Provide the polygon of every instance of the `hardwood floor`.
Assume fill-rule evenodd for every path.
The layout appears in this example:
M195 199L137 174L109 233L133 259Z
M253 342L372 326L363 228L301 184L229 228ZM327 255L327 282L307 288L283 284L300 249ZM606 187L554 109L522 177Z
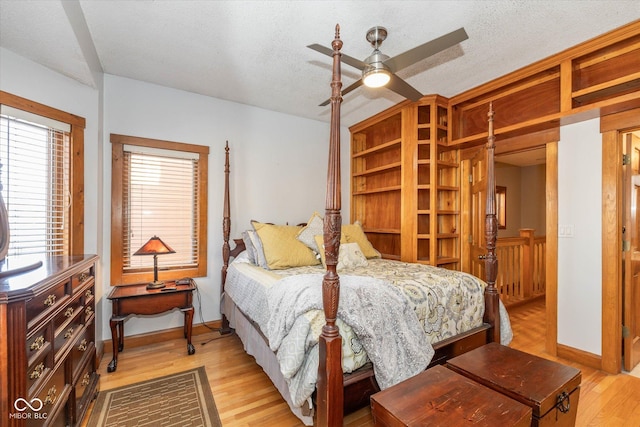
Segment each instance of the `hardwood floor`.
M117 387L199 366L205 366L211 387L223 426L302 426L301 422L289 412L288 407L268 378L252 357L246 354L239 339L234 335L223 337L214 332L193 337L196 354L187 357L185 340L178 339L136 348L126 348L119 355L117 372L107 373L106 368L112 353L106 353L99 367L101 390ZM575 366L583 372L576 426L640 426L640 379L626 374L608 375L588 367L553 358L544 352L544 302L540 300L523 306L511 308L510 313L514 335L512 347L534 354ZM373 422L368 407L345 417L345 426L372 426Z

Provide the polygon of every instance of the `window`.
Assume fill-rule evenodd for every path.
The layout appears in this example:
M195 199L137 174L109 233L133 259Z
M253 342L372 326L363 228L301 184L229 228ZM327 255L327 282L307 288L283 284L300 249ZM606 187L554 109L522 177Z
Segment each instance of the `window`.
M7 257L34 254L63 255L84 253L83 207L83 135L85 124L84 119L7 93L0 91L0 182L9 224L9 243Z
M202 277L207 275L206 255L207 251L207 197L208 147L195 145L111 134L112 150L112 262L111 281L113 285L136 283L152 280L153 272L153 257L133 255L152 237L157 235L176 253L158 256L157 260L160 280L168 280L186 277Z

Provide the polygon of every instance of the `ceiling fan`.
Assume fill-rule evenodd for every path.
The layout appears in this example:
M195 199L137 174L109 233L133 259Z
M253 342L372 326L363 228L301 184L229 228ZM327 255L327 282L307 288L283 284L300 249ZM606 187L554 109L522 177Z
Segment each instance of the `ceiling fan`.
M384 27L376 26L368 30L366 37L374 49L373 53L363 61L341 53L341 61L362 71L362 78L343 90L342 95L349 93L363 84L370 87L379 87L386 86L393 91L413 101L418 100L424 95L395 74L397 72L415 63L468 39L468 35L463 27L459 29L418 46L394 57L390 57L379 51L380 46L387 36L387 31ZM329 56L333 56L333 50L318 44L312 44L307 47ZM331 100L325 100L320 106L328 105Z

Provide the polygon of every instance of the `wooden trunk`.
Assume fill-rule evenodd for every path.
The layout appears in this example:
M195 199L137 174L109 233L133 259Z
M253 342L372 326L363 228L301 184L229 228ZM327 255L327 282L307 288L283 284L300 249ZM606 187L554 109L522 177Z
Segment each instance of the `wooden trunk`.
M471 425L476 426L530 426L532 416L531 408L477 383L442 366L438 365L370 397L375 425L392 427L399 426L422 426L426 425L443 426Z
M447 365L450 369L531 407L533 412L532 426L574 426L578 407L581 373L578 369L532 355L495 343L491 343L450 360Z

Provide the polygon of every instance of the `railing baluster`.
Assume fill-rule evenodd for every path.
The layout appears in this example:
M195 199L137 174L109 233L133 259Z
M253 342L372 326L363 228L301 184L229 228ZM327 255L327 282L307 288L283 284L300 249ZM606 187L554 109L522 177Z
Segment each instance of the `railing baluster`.
M498 273L496 281L496 286L503 302L509 303L527 300L544 294L546 286L545 267L545 260L546 240L545 236L535 237L532 229L522 229L520 237L499 238L496 243L496 257L498 261Z

